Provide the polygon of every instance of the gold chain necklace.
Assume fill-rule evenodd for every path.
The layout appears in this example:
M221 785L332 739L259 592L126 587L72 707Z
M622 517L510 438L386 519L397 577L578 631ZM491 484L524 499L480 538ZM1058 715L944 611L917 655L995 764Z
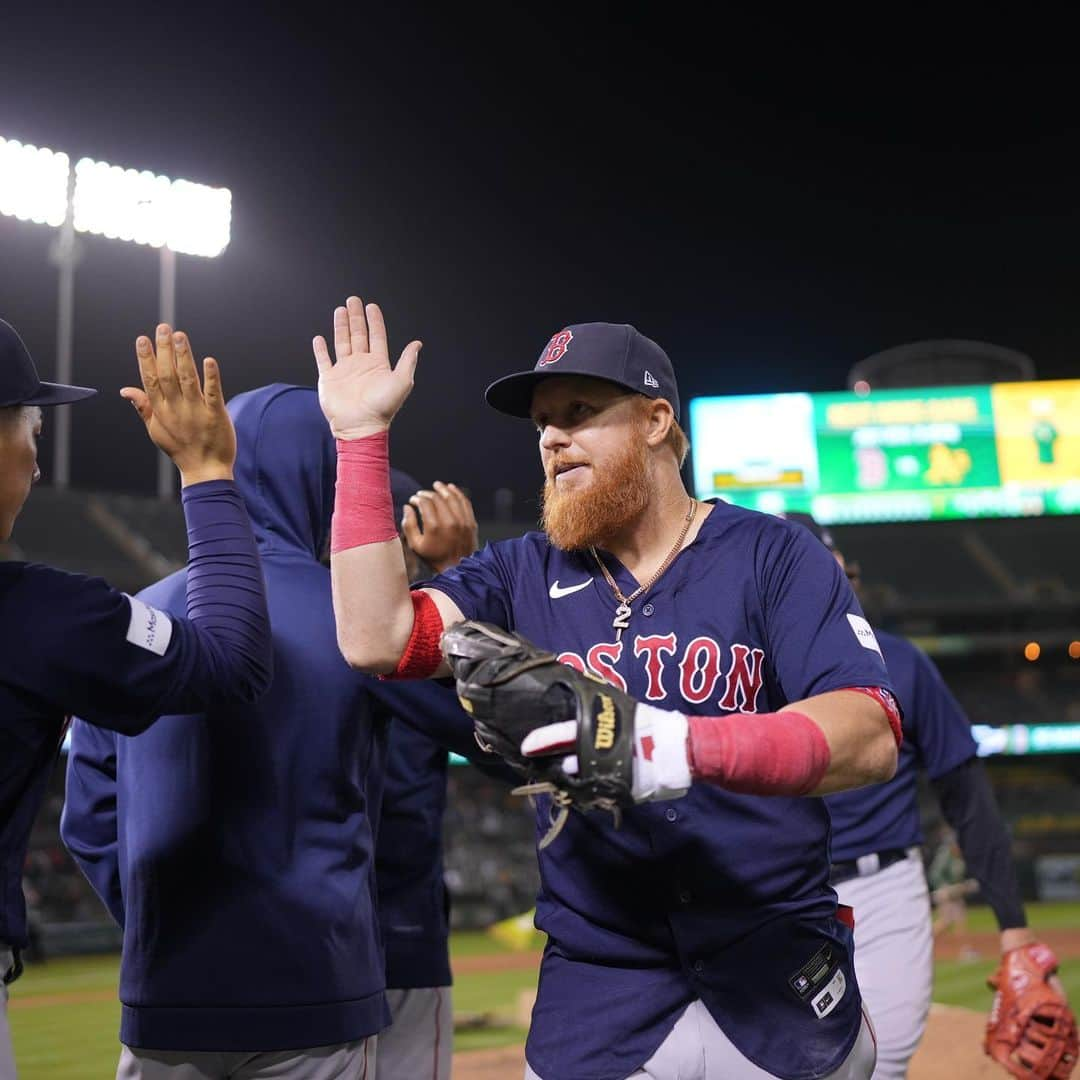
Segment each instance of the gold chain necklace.
M619 603L611 627L617 631L616 642L620 641L622 630L628 629L632 603L652 586L668 569L681 549L696 511L696 500L691 497L690 504L682 528L674 545L660 566L647 581L642 584L629 596L625 596L599 556L594 546L590 546L590 552Z

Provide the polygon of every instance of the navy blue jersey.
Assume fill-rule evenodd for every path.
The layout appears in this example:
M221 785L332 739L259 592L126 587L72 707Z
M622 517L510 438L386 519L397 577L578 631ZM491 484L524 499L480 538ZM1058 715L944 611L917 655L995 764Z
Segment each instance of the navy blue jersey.
M903 737L897 772L890 782L830 795L825 799L833 820L832 852L834 861L848 861L869 853L921 844L923 840L917 802L917 772L921 766L934 780L976 756L977 748L968 719L931 660L911 642L880 630L877 635L897 694L904 711Z
M25 909L21 881L29 834L55 760L68 714L79 713L92 723L133 735L143 730L164 710L195 710L213 703L252 700L265 688L269 677L269 636L258 561L250 525L233 484L217 481L186 488L183 497L192 540L231 534L225 545L250 607L250 621L234 619L235 627L221 631L235 609L220 603L213 632L183 617L168 615L109 587L105 582L34 564L0 561L0 942L20 948L27 946Z
M561 834L539 857L541 880L536 922L549 936L526 1055L540 1075L615 1080L633 1072L657 1049L689 1001L700 997L742 1054L785 1079L820 1076L836 1068L854 1044L862 1020L851 961L851 932L836 920L836 898L829 886L829 816L821 799L737 795L700 782L682 799L639 806L625 813L619 829L605 813L572 813ZM611 626L618 603L589 554L555 550L541 533L491 545L430 583L455 601L467 618L487 620L517 631L574 666L589 669L643 701L689 714L764 713L809 696L855 686L889 687L886 669L852 591L835 561L805 528L770 516L718 503L704 522L696 539L638 602L620 642ZM615 559L604 558L625 595L638 585ZM828 994L806 979L807 966L830 979ZM551 804L538 800L538 828L546 832Z
M378 705L392 715L383 766L369 774L369 803L379 807L375 859L379 922L385 951L387 988L402 989L445 986L452 982L449 959L449 897L443 879L443 821L446 805L448 748L457 751L488 775L512 786L522 781L499 757L481 751L474 737L472 721L460 705L451 683L412 680L396 681L377 680L373 692L384 699Z
M385 951L387 988L403 989L450 985L448 896L443 878L442 826L446 803L448 755L444 747L398 720L390 727L375 855L379 923ZM461 712L455 695L450 690L428 684L427 689L451 698L453 707Z

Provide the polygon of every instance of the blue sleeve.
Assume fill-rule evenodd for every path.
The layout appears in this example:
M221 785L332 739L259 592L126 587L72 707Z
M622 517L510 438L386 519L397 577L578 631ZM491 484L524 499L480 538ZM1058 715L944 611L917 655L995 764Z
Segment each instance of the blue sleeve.
M969 874L979 882L983 896L993 909L1001 930L1026 926L1027 922L1012 856L1010 837L1002 819L987 775L980 762L971 757L948 772L933 778L933 786L939 798L944 818L954 829Z
M504 549L509 550L507 543L489 543L480 551L462 560L454 567L427 581L419 583L416 587L438 590L454 601L466 619L488 622L508 629L512 628L512 607L509 584L511 578L504 559Z
M371 693L396 719L439 745L464 757L494 779L517 785L522 777L513 770L496 754L483 751L474 737L472 720L461 707L451 682L423 680L377 680Z
M183 498L188 525L187 620L171 616L108 586L105 582L38 566L26 566L20 576L15 607L27 611L25 624L4 631L0 676L57 712L76 714L88 721L132 735L144 729L159 715L203 711L215 705L257 701L272 677L272 646L261 567L250 523L238 492L232 482L215 481L185 488Z
M757 558L760 594L773 669L783 696L790 702L849 687L878 687L893 691L878 643L842 570L827 549L804 527L778 522L762 535Z
M68 760L65 801L60 826L62 839L77 864L119 926L124 927L124 911L118 853L116 765L116 735L112 732L75 720L71 730L71 747Z
M461 707L452 685L429 680L372 680L371 693L394 717L447 749L466 755L470 748L476 749L472 721Z
M937 779L977 755L977 746L971 731L970 723L962 708L945 683L937 668L926 654L912 645L914 666L913 675L914 684L912 701L906 704L915 721L915 742L922 763L931 779Z

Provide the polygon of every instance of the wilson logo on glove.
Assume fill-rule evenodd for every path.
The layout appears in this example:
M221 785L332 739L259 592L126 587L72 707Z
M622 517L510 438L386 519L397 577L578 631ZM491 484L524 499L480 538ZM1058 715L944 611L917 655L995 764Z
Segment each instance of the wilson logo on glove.
M617 826L622 810L638 801L635 791L635 700L593 674L585 674L559 662L554 654L538 648L521 635L490 624L467 620L446 628L441 639L441 650L455 677L458 696L473 717L475 738L483 750L496 752L529 781L513 791L521 795L550 795L550 828L538 846L541 850L556 839L572 808L582 812L600 810L611 813ZM687 775L685 718L677 714L660 714L683 722L682 736L675 739ZM653 786L641 798L648 798L657 790Z
M607 694L600 694L596 703L596 722L594 744L595 750L609 750L614 746L617 734L617 721L616 712L613 700Z

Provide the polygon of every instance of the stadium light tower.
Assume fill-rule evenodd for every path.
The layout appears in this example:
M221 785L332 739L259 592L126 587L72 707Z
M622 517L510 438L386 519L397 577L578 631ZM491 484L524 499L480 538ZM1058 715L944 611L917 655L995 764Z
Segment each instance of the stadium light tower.
M18 219L60 228L60 233L50 250L50 259L59 267L56 380L66 383L72 383L72 337L74 270L78 260L70 213L72 177L67 154L0 137L0 212ZM57 487L68 487L70 452L70 406L60 406L55 411L55 443L54 482Z
M230 240L231 212L231 192L224 188L215 188L181 179L174 181L147 171L123 168L84 157L76 164L72 209L74 230L156 247L160 250L159 298L159 321L176 326L176 252L214 258L224 251ZM163 453L158 460L158 496L166 499L175 491L175 467Z
M67 155L0 138L0 213L61 228L50 254L60 273L57 337L57 378L68 383L72 380L72 337L74 301L74 271L80 257L74 233L83 232L159 248L159 321L176 325L176 253L215 258L229 246L231 222L231 191L82 158L72 171ZM70 455L70 413L60 407L57 418L55 481L58 487L68 486ZM175 491L175 468L163 453L158 460L158 495L165 499Z

